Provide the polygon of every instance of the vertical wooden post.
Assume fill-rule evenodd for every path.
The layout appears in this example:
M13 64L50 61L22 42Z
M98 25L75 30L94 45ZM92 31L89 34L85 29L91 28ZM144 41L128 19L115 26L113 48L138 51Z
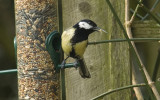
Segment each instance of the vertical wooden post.
M48 53L46 50L45 45L45 40L47 36L51 31L59 29L58 28L57 7L57 0L15 0L15 7L16 25L17 47L17 53L18 75L18 85L19 99L40 100L59 100L60 98L59 74L56 74L54 70L52 62Z
M131 79L129 55L129 47L127 43L125 42L121 42L123 43L114 43L104 44L94 45L88 46L86 51L84 55L84 57L90 72L91 72L91 79L82 79L79 74L79 72L75 69L74 68L70 69L66 69L66 96L67 100L89 100L94 97L101 94L102 93L111 90L109 89L113 89L131 84ZM96 32L92 34L89 38L89 41L96 41L109 39L124 38L122 31L116 21L105 0L82 0L84 1L78 0L62 0L63 16L63 23L64 29L65 29L73 25L82 19L90 19L97 23L98 26L108 31L108 35L101 33ZM131 93L130 89L129 89L118 92L111 95L104 96L104 100L127 100L131 99ZM122 22L123 24L124 20L124 12L125 4L124 0L116 1L118 0L109 0L111 1L116 11Z

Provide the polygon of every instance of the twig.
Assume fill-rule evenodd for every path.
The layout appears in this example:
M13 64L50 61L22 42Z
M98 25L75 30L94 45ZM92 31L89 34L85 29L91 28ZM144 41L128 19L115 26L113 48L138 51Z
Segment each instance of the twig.
M139 87L134 87L133 89L137 98L137 100L144 100L142 93ZM136 77L136 74L134 66L132 66L132 83L133 85L138 84Z
M141 59L136 47L133 41L130 42L135 52L137 58L139 62L139 64L140 64L143 71L145 78L146 76L147 82L152 90L157 100L160 100L160 96L153 82L152 82L151 78L148 73L145 66L144 65ZM129 0L124 0L126 1L125 14L125 20L127 23L126 24L128 23L129 19L129 9L128 4L129 6ZM130 25L126 25L126 30L127 32L128 38L133 38L132 35L131 29ZM139 3L141 3L141 0L140 1ZM151 92L150 94L152 94Z
M140 3L139 5L138 3L133 14L130 20L130 25L132 23L137 13L139 6L140 8ZM140 0L140 2L141 2L141 1ZM128 9L129 9L129 8L128 7Z
M145 82L148 83L157 99L158 100L160 100L160 97L158 92L153 82L152 82L150 77L144 65L141 60L139 55L137 51L134 47L135 45L134 46L132 45L133 43L129 41L129 39L128 35L132 35L131 34L127 34L127 33L122 24L113 7L109 0L106 0L107 3L111 10L119 25L123 32L125 37L128 41L128 43L130 47L133 51L133 53L135 56L141 69L143 70L141 71L143 76L144 76ZM128 32L129 30L131 33L130 26L129 28L127 24L126 27ZM128 22L130 20L127 19L126 21Z
M140 18L141 19L144 17L142 16L141 15L137 13L136 16ZM134 13L134 11L131 7L130 9L131 13Z
M131 85L122 87L111 90L109 90L109 91L102 94L91 99L91 100L95 100L99 98L104 97L104 96L112 93L115 92L126 89L135 87L139 87L146 86L146 84L142 83L143 84Z
M130 17L129 8L129 0L125 0L125 16L126 30L129 37L130 38L132 38L131 27L131 25L137 13L138 9L140 5L141 4L137 4L136 8L130 20L129 15ZM138 88L133 88L135 92L136 96L138 100L143 100L143 97L140 89ZM133 86L135 84L137 84L136 77L134 76L136 76L134 72L134 70L135 70L133 66L132 67L132 82ZM132 43L134 50L136 48L133 41L130 43ZM141 0L140 1L141 3Z

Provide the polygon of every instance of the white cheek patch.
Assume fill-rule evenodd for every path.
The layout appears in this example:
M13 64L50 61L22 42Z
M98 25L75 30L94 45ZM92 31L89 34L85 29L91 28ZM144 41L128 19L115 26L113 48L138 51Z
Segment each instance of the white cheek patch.
M79 22L79 27L81 27L79 28L90 29L94 27L85 22Z

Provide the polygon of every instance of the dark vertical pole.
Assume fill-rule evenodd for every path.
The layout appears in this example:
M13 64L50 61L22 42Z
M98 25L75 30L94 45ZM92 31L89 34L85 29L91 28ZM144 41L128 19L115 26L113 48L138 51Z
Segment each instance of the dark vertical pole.
M15 0L15 6L16 26L17 48L17 53L18 75L18 85L19 99L40 100L59 100L60 98L60 89L59 74L55 73L53 64L52 63L51 59L45 47L45 40L47 36L51 31L59 29L58 28L57 7L58 1L56 0Z
M62 92L61 97L62 100L66 100L66 91L65 87L66 89L65 84L65 70L63 69L62 68L60 73L61 81L61 94ZM61 35L63 31L63 20L62 7L62 0L58 0L58 8L59 22L59 31ZM62 61L64 57L63 52L61 52L62 57L61 55L61 61Z

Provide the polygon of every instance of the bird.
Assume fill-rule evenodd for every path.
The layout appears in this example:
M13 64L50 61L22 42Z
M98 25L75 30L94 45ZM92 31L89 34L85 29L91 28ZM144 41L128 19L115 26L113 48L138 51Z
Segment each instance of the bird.
M63 31L62 36L61 34L61 38L62 42L61 43L63 52L68 56L63 60L63 61L61 65L62 66L64 67L66 63L66 60L70 57L75 59L77 61L74 63L76 68L78 67L75 65L79 64L79 74L80 74L82 78L91 78L90 72L89 71L84 60L83 56L88 44L88 38L90 34L96 31L101 31L106 32L106 31L98 27L96 23L89 19L84 19L82 20L81 20L77 23L71 27Z

